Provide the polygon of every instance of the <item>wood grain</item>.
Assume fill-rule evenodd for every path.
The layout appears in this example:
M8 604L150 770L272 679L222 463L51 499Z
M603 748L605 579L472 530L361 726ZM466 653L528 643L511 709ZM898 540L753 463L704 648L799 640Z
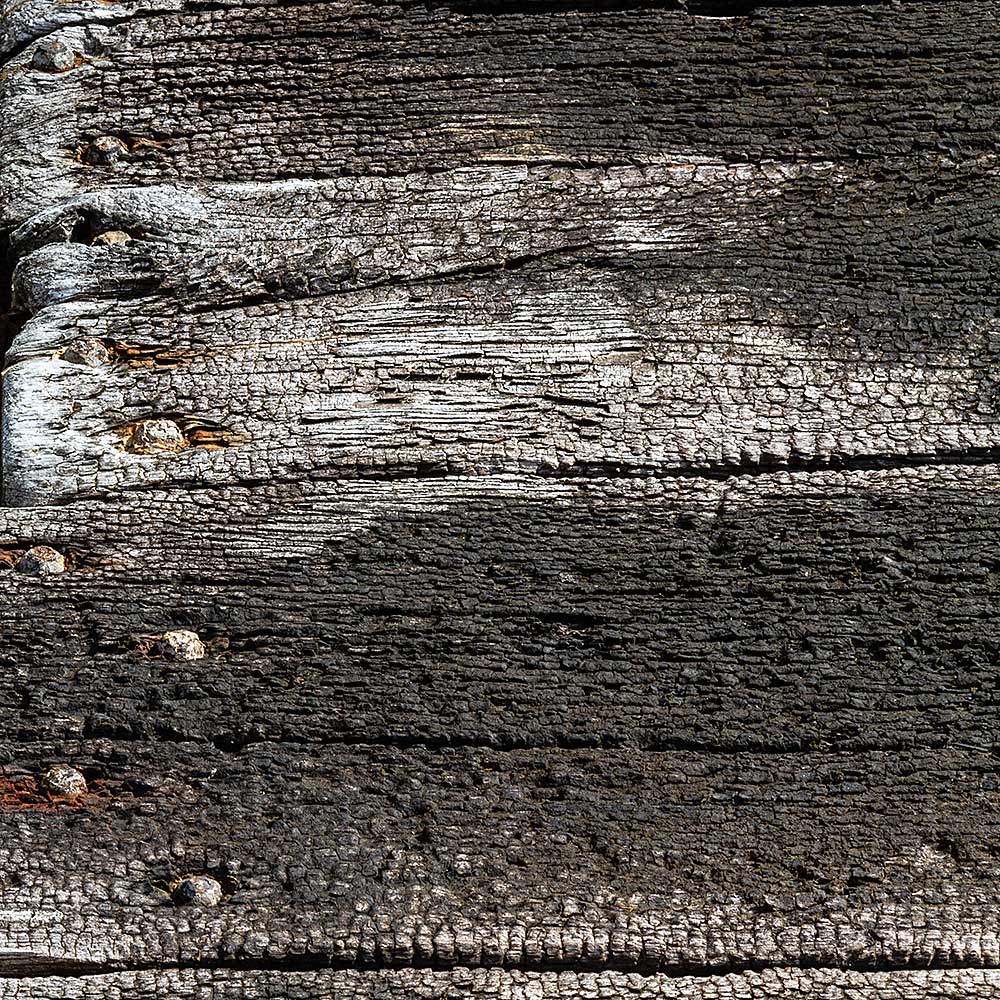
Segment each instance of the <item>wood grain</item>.
M594 170L482 168L419 178L373 178L184 191L176 188L130 189L83 196L35 217L16 232L15 307L32 314L7 353L4 493L8 504L48 503L170 484L222 485L377 474L660 473L686 469L735 470L879 456L913 458L991 449L998 444L996 365L996 168L992 160L925 173L826 166L696 166ZM136 422L159 416L177 422L180 448L137 454L130 437ZM107 232L134 234L123 246L100 243Z
M988 746L997 744L996 628L998 483L995 466L742 477L728 481L455 479L152 494L128 503L0 511L0 537L8 562L38 543L67 554L70 570L42 579L11 570L0 573L4 619L0 699L14 710L0 724L0 738L29 739L93 737L196 740L232 749L263 741L570 747L691 748L766 752ZM210 647L205 660L189 663L167 660L152 648L164 631L193 628Z
M997 558L998 108L996 3L602 2L195 0L0 0L0 220L3 375L3 502L0 530L0 997L542 998L963 998L1000 993ZM218 905L185 903L174 887L189 873L218 881ZM43 777L57 763L80 769L87 792L60 798Z
M453 749L261 745L233 754L200 744L64 740L9 748L4 773L0 944L8 971L33 975L221 962L369 966L481 966L543 971L563 969L720 973L764 966L829 966L878 969L997 965L1000 946L996 933L999 782L994 754L962 750L851 754L736 755L677 752ZM54 800L37 790L37 773L60 760L83 771L90 791L74 800ZM216 907L179 904L169 891L185 874L207 874L219 881L225 895Z
M55 75L22 70L32 56L31 45L10 59L1 98L5 107L3 199L18 218L81 190L151 183L334 177L346 173L406 174L483 163L641 164L659 158L850 160L912 155L961 159L997 151L996 10L992 0L859 5L854 7L735 5L737 17L699 17L677 4L480 4L455 1L434 4L316 3L117 4L104 13L87 4L86 25L58 33L82 58L75 70ZM59 20L79 18L80 4L57 16L36 3L28 6L12 29L23 39ZM118 136L128 148L113 164L88 164L85 146L101 136Z

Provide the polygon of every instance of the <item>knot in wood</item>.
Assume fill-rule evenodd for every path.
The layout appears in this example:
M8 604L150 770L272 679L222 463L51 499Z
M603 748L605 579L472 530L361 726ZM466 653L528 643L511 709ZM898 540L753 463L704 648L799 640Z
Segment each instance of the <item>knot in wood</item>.
M163 656L169 659L192 661L203 658L206 654L205 646L195 632L188 630L173 630L165 633L157 643L157 649Z
M131 450L141 454L148 454L175 451L185 447L186 441L179 425L173 420L166 418L153 418L140 421L134 425L131 440Z
M42 576L57 575L66 571L66 561L63 555L48 545L38 545L32 547L22 554L15 564L15 571L29 575Z
M174 886L171 893L173 901L180 905L187 905L191 904L212 907L217 906L223 898L222 885L214 878L207 875L193 875L189 874L182 877Z
M33 69L44 72L59 73L72 69L76 64L77 57L75 51L61 40L50 38L39 43L32 58L31 65Z
M128 153L128 148L125 143L116 137L110 136L103 136L95 139L84 147L81 154L81 159L86 163L92 165L110 165L115 163L124 155Z
M113 358L107 346L100 340L95 338L81 338L68 346L63 352L62 358L68 362L89 367L99 367L109 364Z
M43 776L43 785L50 795L65 797L73 797L81 795L87 792L87 783L82 773L69 765L59 764L48 769Z

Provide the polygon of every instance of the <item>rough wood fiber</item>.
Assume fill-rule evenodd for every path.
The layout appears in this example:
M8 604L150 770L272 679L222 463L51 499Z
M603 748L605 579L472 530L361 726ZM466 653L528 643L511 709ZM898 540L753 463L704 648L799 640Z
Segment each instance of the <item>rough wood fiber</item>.
M1000 991L1000 979L995 972L977 970L869 973L822 970L779 969L718 977L678 978L620 973L529 973L492 970L458 970L451 972L415 970L278 973L218 971L148 971L72 979L42 978L18 981L0 981L0 996L5 1000L151 1000L168 997L180 1000L258 1000L263 997L302 1000L450 1000L471 995L486 1000L645 1000L776 1000L790 997L819 1000L990 1000Z
M230 748L261 740L565 746L681 747L774 751L995 745L1000 742L997 698L998 476L994 467L939 469L662 482L481 479L154 494L126 505L7 510L0 517L3 545L10 561L33 544L49 544L70 557L70 571L47 579L0 571L0 600L5 605L0 667L0 701L14 709L0 721L0 737L35 740L59 736L199 740ZM158 636L173 628L194 629L210 647L204 661L172 662L152 649Z
M962 157L997 151L999 83L994 64L1000 43L994 2L871 4L842 9L809 5L781 7L738 5L739 17L699 17L675 4L479 4L451 0L443 3L168 4L178 11L158 17L150 6L123 5L56 35L82 57L74 70L54 75L28 70L32 45L10 59L1 96L7 118L1 146L8 219L35 211L80 190L170 181L253 180L418 172L486 162L600 165L702 156L729 160L873 158L916 154ZM108 135L125 142L114 163L94 165L87 144ZM18 38L37 33L32 24L13 24ZM49 4L34 16L47 28L53 18Z
M995 754L970 751L768 755L595 751L257 746L235 755L196 744L64 741L7 748L4 772L0 946L10 973L55 974L170 964L259 963L265 965L488 966L544 971L553 969L723 972L762 966L843 966L878 969L997 965L1000 949L994 918L1000 901L1000 775ZM36 774L56 760L67 760L85 773L91 790L74 801L54 801L37 791ZM177 904L169 895L174 881L192 872L219 880L225 896L216 907Z
M47 503L164 483L222 485L379 472L650 471L690 466L753 466L857 456L920 456L996 447L997 439L997 233L997 164L991 159L916 174L907 167L723 166L593 170L488 168L417 177L184 189L122 190L76 198L34 218L15 233L15 307L34 314L14 340L5 377L5 495L9 504ZM135 421L167 415L181 423L185 448L139 455L128 444ZM122 247L100 243L108 231L134 234Z
M495 3L10 3L4 6L0 215L14 233L16 338L5 377L6 498L65 506L0 513L0 976L0 996L826 997L994 996L996 974L917 967L1000 965L995 496L996 407L997 4ZM134 455L144 417L174 419L177 455ZM181 905L171 886L187 873L219 880L219 906ZM45 768L69 760L90 784L74 801L44 791ZM172 659L157 642L172 628L195 629L196 660ZM840 462L859 472L759 475L768 466ZM32 576L28 548L52 544L56 576Z

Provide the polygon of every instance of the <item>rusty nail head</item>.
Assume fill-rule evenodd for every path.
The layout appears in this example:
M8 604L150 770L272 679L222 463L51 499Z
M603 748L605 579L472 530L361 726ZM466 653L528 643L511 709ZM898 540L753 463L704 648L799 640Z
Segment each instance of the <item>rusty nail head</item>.
M221 902L223 895L222 887L216 879L207 875L194 875L190 874L182 877L174 886L172 890L172 897L175 903L184 905L193 904L212 907L216 906Z
M88 143L84 148L81 154L83 161L91 165L109 165L115 163L124 155L128 153L128 147L119 138L112 136L101 136Z
M166 418L153 418L140 421L134 425L131 442L132 450L141 454L175 451L184 447L186 443L184 436L178 424L173 420Z
M28 575L43 576L57 575L66 571L66 561L63 555L48 545L36 545L24 552L15 564L15 571Z
M43 783L47 791L52 795L66 797L76 797L87 792L87 783L82 773L76 769L66 764L57 764L47 770L43 776Z
M164 633L157 644L158 651L168 659L193 661L203 658L206 654L205 647L199 636L195 632L188 630L173 630Z
M77 57L76 52L64 42L58 39L50 38L44 40L37 46L31 61L32 68L40 71L58 73L72 69L76 65Z

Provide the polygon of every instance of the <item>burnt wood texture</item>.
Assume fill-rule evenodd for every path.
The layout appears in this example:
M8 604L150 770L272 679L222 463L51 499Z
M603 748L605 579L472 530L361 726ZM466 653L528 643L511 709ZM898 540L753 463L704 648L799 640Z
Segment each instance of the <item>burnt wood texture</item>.
M728 0L430 0L421 3L218 0L1 0L0 5L0 238L5 248L0 542L0 998L491 998L507 1000L987 998L1000 995L1000 471L1000 96L998 3L978 0L842 3Z

